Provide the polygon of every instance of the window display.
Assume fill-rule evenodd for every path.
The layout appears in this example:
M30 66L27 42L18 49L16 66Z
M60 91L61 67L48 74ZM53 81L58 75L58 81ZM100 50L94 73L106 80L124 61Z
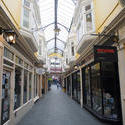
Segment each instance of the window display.
M90 81L90 67L86 67L85 72L85 84L84 93L84 97L85 103L84 101L85 105L86 105L90 107L91 107L91 94Z
M14 101L14 109L18 109L16 108L20 107L21 97L21 69L18 67L16 67L15 70L15 88Z
M71 83L70 76L68 76L67 79L67 89L68 95L71 95Z
M98 63L94 65L91 67L91 78L92 92L92 99L93 109L100 114L102 114L102 95L101 90L100 75L100 63Z
M72 82L73 80L72 87L72 95L75 100L79 99L78 98L77 95L78 97L77 90L77 80L76 82L77 78L76 72L72 74Z
M23 103L26 103L27 101L27 76L28 72L27 74L28 71L24 70L24 88L23 99Z
M3 72L2 87L2 106L1 110L2 108L1 120L2 124L3 124L9 120L10 105L10 81L11 73L7 71L4 70Z
M29 101L31 99L31 95L32 83L32 73L29 73Z
M93 113L103 119L103 118L106 119L113 121L113 120L117 121L121 119L121 111L120 94L120 90L118 74L118 67L117 63L113 62L98 62L100 63L95 63L89 64L89 66L82 69L82 73L86 75L84 75L82 76L83 84L83 103L86 108L89 108L90 111L91 109ZM117 90L117 95L116 93Z
M80 102L81 96L80 81L80 71L78 71L77 74L77 88L78 98L78 102Z
M114 64L111 62L104 62L102 63L103 79L102 78L103 86L103 100L104 110L104 114L105 116L110 118L114 118L116 119L118 117L116 107L116 97L115 95L116 89L115 87L117 83L116 84L116 79L115 75L116 76Z

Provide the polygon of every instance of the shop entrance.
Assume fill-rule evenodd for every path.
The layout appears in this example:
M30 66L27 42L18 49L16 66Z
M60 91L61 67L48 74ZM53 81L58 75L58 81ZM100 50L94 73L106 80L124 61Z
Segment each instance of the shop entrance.
M11 72L7 71L8 70L3 70L2 86L2 105L1 110L2 108L1 117L1 123L2 125L8 121L10 116L10 91L11 77Z

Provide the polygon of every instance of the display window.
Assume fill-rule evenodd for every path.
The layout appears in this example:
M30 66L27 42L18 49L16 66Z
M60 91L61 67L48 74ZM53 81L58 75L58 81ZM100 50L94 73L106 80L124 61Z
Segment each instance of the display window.
M72 74L72 82L73 80L72 85L72 95L75 100L79 99L78 98L77 89L77 77L76 72Z
M17 66L16 65L15 72L15 86L14 93L15 91L14 96L14 109L16 109L20 107L21 103L21 84L22 86L21 76L22 74L21 73L22 69Z
M77 75L77 91L78 97L77 95L78 99L78 101L79 103L81 98L81 94L80 81L80 71L78 71L76 75Z
M90 81L90 67L86 67L85 70L85 78L84 82L85 80L84 94L84 104L90 107L91 107L91 94Z
M119 94L118 90L119 91L117 87L116 87L118 83L117 79L116 68L115 64L111 62L103 62L102 65L102 70L103 74L102 74L103 90L103 97L104 113L105 117L116 119L118 118L118 105L117 101L121 101L119 100L118 99L116 94L116 90L118 95Z
M70 74L67 78L67 89L68 95L71 95L71 83Z
M2 86L2 105L1 110L2 108L1 117L1 124L3 124L9 120L10 114L10 84L11 76L11 72L5 70L3 71Z
M102 93L101 89L100 76L100 63L96 63L98 64L93 64L95 65L91 66L91 79L92 93L92 102L93 110L94 110L100 114L102 114Z
M23 93L24 91L23 96L23 103L25 104L27 101L27 78L28 80L27 76L28 72L27 70L24 70L24 89Z
M94 113L96 115L99 117L109 120L113 121L120 121L121 117L121 111L120 94L120 90L118 74L118 66L116 62L99 62L95 63L92 63L82 69L82 73L85 74L82 76L83 84L83 101L84 106ZM117 90L117 94L116 92Z
M29 101L31 98L32 86L32 73L29 73Z

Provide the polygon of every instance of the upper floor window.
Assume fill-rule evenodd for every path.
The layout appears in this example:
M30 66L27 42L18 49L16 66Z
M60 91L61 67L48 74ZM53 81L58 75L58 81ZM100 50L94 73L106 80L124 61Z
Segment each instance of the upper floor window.
M29 8L30 8L30 2L28 0L24 0L24 5Z
M93 16L92 5L90 4L86 6L85 7L85 13L86 27L86 31L88 32L93 30Z
M39 44L39 55L43 54L42 53L42 43L40 39Z
M23 26L27 28L29 28L29 20L30 14L30 10L24 7L23 12Z
M66 64L68 64L68 58L66 58Z
M71 48L72 56L74 56L74 43L72 42L71 44Z

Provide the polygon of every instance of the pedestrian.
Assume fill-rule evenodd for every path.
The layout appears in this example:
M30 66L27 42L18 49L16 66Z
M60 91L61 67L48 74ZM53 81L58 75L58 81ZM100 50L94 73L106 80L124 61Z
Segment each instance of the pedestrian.
M57 81L57 90L59 87L59 83Z

